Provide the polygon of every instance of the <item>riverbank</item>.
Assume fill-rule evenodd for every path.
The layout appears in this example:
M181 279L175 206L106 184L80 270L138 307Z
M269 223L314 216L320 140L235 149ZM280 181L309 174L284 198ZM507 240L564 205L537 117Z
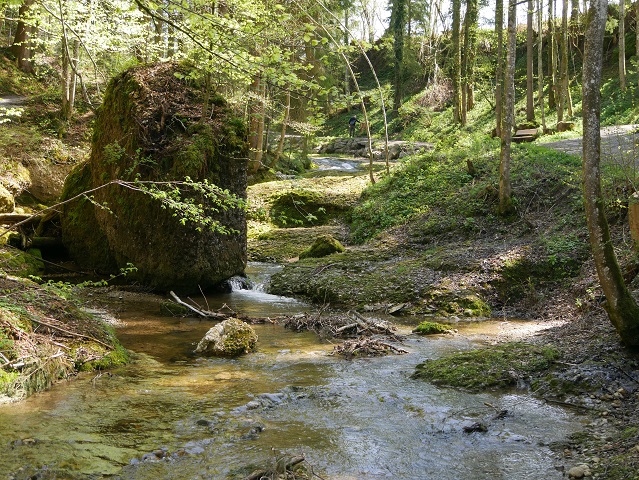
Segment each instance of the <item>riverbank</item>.
M89 310L81 306L81 302L72 294L70 285L42 286L26 279L0 274L0 289L2 295L0 305L0 403L19 401L34 393L48 388L57 381L70 378L84 371L101 371L125 363L128 359L128 354L116 338L113 326L108 323L110 317L105 313Z

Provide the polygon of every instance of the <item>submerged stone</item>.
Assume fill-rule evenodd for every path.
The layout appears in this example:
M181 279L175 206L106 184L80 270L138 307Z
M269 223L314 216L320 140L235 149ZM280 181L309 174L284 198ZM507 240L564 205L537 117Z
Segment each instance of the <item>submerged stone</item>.
M210 287L232 276L243 272L246 264L246 219L244 209L233 204L230 208L216 204L221 199L246 198L247 145L244 124L233 115L223 98L212 98L203 119L204 90L190 78L188 69L172 62L129 69L111 81L96 119L90 159L73 170L65 182L63 201L80 196L65 205L62 214L62 233L65 246L82 268L115 273L131 264L138 270L130 272L128 278L159 290L173 290L187 293ZM215 195L206 195L195 186L184 183L187 177L196 182L213 184L222 189ZM176 208L170 191L178 192L184 203L181 211ZM156 182L157 189L155 196L142 191L151 184L139 182ZM204 208L206 215L188 215L192 208ZM223 227L226 232L211 228L210 220ZM100 188L112 181L127 182ZM97 189L85 197L81 193Z
M250 352L254 349L258 339L257 335L251 326L241 320L234 318L229 318L211 328L204 337L198 344L194 352L197 353L205 353L217 356L234 357Z

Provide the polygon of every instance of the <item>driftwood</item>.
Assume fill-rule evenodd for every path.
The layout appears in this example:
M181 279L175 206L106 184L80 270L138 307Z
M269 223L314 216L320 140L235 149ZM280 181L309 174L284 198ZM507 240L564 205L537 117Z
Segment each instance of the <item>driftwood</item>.
M200 316L207 318L225 319L229 317L229 315L217 312L214 312L194 307L194 306L183 301L172 291L169 292L176 303L186 308Z

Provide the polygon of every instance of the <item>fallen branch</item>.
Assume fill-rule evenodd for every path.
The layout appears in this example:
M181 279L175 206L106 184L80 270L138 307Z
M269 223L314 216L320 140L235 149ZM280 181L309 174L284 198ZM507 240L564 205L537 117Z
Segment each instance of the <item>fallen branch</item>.
M168 292L178 304L186 308L203 317L210 318L214 318L225 319L229 316L221 313L220 313L203 310L197 308L183 301L172 291Z

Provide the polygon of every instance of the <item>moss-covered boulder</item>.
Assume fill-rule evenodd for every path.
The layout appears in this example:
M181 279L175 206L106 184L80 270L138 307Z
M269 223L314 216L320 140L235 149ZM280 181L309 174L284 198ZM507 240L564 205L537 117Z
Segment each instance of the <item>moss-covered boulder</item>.
M42 255L40 250L32 248L26 252L13 248L11 249L0 249L0 273L4 272L13 276L27 278L33 276L40 276L44 271L44 264L42 260Z
M231 357L237 356L253 351L258 339L257 335L251 326L241 320L234 318L229 318L211 328L197 346L194 353L202 353L216 356Z
M320 258L331 254L344 252L344 247L339 241L330 235L322 235L315 240L311 246L300 253L299 257L300 259L307 258Z
M246 197L247 145L245 127L233 114L222 97L206 100L204 90L193 79L188 68L171 62L129 69L111 81L96 119L90 159L71 172L65 183L63 199L79 198L66 204L62 216L63 241L74 259L84 268L113 273L132 264L138 269L129 278L159 290L174 290L185 293L209 287L244 270L246 262L246 221L244 209L237 205ZM220 187L216 194L207 196L198 186L184 182L187 177L191 180ZM171 193L178 192L183 202L181 209L177 208ZM148 188L158 188L152 195ZM194 211L203 210L206 216Z
M453 332L453 329L448 325L443 324L435 322L425 321L417 326L412 332L421 335L427 335L444 334Z
M8 213L13 212L15 207L15 203L13 195L0 183L0 213Z

